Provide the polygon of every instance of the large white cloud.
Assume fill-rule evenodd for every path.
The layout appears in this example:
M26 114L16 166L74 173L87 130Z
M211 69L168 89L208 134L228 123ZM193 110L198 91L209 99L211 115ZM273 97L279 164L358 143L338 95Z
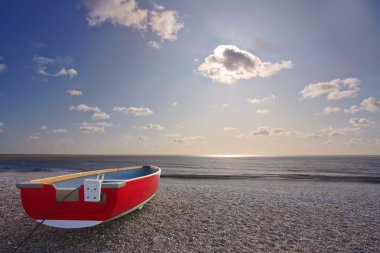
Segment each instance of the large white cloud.
M148 21L148 10L139 8L135 0L106 0L108 1L100 0L84 0L85 4L89 11L87 18L87 20L90 26L98 26L106 22L110 22L116 24L141 30L146 30Z
M155 4L153 9L151 10L144 8L140 8L135 0L83 0L88 10L87 20L90 26L98 26L106 22L108 22L141 31L146 32L150 29L155 34L159 36L163 40L167 40L172 41L178 39L178 33L183 27L183 23L179 22L179 17L177 12L173 10L167 10L165 7ZM149 42L148 45L156 48L160 48L159 42Z
M236 45L220 45L214 49L213 54L209 55L198 68L199 73L215 81L223 84L232 85L237 81L241 79L249 79L253 77L268 77L273 75L284 69L288 69L292 68L292 61L281 61L280 63L264 62L258 57L247 51L239 49Z
M321 82L307 85L300 93L303 99L310 99L318 97L326 94L328 100L338 100L343 98L352 97L356 97L359 91L360 79L350 77L352 78L340 79L336 79L326 82Z
M154 111L149 108L145 107L115 107L114 106L113 111L119 112L123 112L129 114L131 114L135 116L146 116L153 115L154 113Z

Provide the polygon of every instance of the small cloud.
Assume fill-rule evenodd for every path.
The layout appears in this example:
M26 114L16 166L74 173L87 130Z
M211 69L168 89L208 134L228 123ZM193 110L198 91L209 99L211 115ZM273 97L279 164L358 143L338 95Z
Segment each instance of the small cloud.
M339 112L342 110L338 107L334 107L328 106L330 107L325 107L322 113L323 114L330 114Z
M148 46L156 49L160 49L161 48L161 44L159 42L155 41L149 41L148 44Z
M195 57L194 62L198 62L199 60L200 59L196 58Z
M5 124L4 123L0 121L0 133L5 133Z
M260 50L266 51L271 53L275 53L279 52L279 49L271 43L270 42L258 37L256 37L255 39L254 37L253 43L254 47Z
M222 129L225 131L237 131L238 129L239 128L231 127L226 127Z
M252 135L263 136L267 136L271 135L272 128L271 130L271 128L266 126L261 126L263 127L259 127L251 133Z
M185 26L179 20L178 12L171 10L167 10L162 6L158 6L161 8L157 8L157 5L155 5L156 9L150 12L150 20L149 24L153 32L159 36L163 40L173 41L178 39L178 32Z
M101 110L97 107L92 107L82 104L75 106L70 106L69 110L76 111L81 111L85 112L89 111L94 112L101 113Z
M65 133L68 131L66 129L60 128L58 129L54 129L53 128L52 133L62 134L60 133Z
M343 98L352 97L356 97L359 90L360 79L350 77L352 78L340 79L335 79L328 82L321 82L307 85L299 94L303 97L300 99L310 99L318 97L326 94L328 100L338 100Z
M154 114L153 110L150 109L146 107L127 107L129 108L123 107L115 107L114 106L113 111L118 112L123 112L128 114L132 114L134 116L147 116L152 115Z
M333 137L343 137L349 135L356 134L360 131L360 127L351 127L337 128L337 129L330 127L326 128L328 129L322 129L322 132L326 132L328 136Z
M362 110L361 109L361 108L356 105L351 106L350 108L343 110L347 113L354 114Z
M355 139L350 139L350 142L349 140L348 145L353 146L358 146L368 144L368 141L362 138L353 138Z
M263 103L275 100L277 96L271 95L270 96L262 98L248 98L246 101L247 103L252 104L256 104Z
M376 100L376 98L372 97L368 97L370 98L365 99L361 102L359 106L358 105L354 105L349 108L344 110L347 113L354 114L360 111L375 112L379 112L380 110L380 100Z
M47 57L41 56L35 56L33 59L33 61L37 63L39 66L46 65L54 64L55 60Z
M173 102L175 103L172 103L173 108L174 107L178 106L178 102Z
M127 111L127 107L115 107L111 110L117 112L122 112L126 113Z
M44 131L48 129L48 127L44 125L42 126L40 126L39 129Z
M284 69L289 69L293 67L291 61L283 61L279 63L264 62L258 57L247 51L239 49L237 46L231 45L220 45L214 49L213 54L209 55L198 68L198 72L216 82L228 85L234 85L239 79L249 79L255 77L269 77Z
M29 41L29 43L28 43L30 48L33 49L39 49L44 47L45 45L44 43L33 41Z
M294 131L288 130L281 128L275 128L267 126L263 126L259 127L250 133L250 135L259 136L291 136L300 135L299 133Z
M333 131L329 133L329 136L332 137L342 137L346 135L344 132Z
M143 142L149 141L147 140L149 139L145 136L139 136L137 137L138 141Z
M217 108L215 109L222 108L229 108L230 106L231 105L224 103L226 104L217 105L213 105L212 108Z
M186 136L176 133L171 133L173 134L168 134L167 136L173 143L178 144L190 145L195 143L206 144L207 142L207 138L202 136Z
M7 67L5 63L2 63L0 62L0 74L6 71ZM0 56L0 61L5 61L4 60L4 57Z
M367 119L361 118L351 118L349 121L349 123L353 126L357 127L361 127L374 126L375 123L374 122Z
M28 140L32 141L33 140L39 140L40 138L40 136L38 132L37 132L32 135L28 137Z
M66 68L61 68L58 72L53 75L56 76L68 76L72 78L73 77L77 75L78 75L77 69L76 71L74 68L64 69Z
M241 139L249 137L251 134L249 133L241 133L236 135L235 136L235 137Z
M73 61L73 60L70 56L64 57L57 57L54 59L42 56L35 56L33 59L36 65L36 73L41 76L46 77L57 77L66 76L71 78L78 75L78 71L75 69L71 67L66 67L66 65L71 65ZM51 71L53 70L48 71L48 67L56 71Z
M0 63L0 73L6 72L4 71L8 68L7 67L4 63Z
M157 130L163 130L166 128L158 124L154 124L150 123L146 125L145 125L139 128L146 130L152 129Z
M92 117L92 119L97 120L101 120L110 119L111 117L110 115L104 112L95 112Z
M70 138L62 138L58 140L55 143L56 146L61 147L71 146L76 143L75 141Z
M270 113L270 110L268 109L257 109L256 112L258 114L266 115Z
M307 133L309 134L305 134L304 137L304 138L309 139L318 139L322 138L322 135L313 133Z
M79 130L84 133L103 133L107 127L111 127L113 126L112 123L107 122L103 122L91 123L84 122L79 126Z
M379 112L380 110L380 100L376 100L374 97L370 97L364 100L360 103L362 109L369 112Z
M83 92L79 90L68 90L65 92L71 96L79 96L83 95Z

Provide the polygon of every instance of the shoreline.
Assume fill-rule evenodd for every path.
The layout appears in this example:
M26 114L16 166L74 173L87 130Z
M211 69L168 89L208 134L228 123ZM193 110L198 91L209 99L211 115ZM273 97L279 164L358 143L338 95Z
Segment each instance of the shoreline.
M213 179L230 180L228 179L235 180L243 179L264 180L284 180L295 181L300 180L315 181L319 181L324 182L322 181L333 182L344 182L369 183L373 183L380 184L380 177L353 176L341 176L319 175L293 174L275 175L218 175L196 174L164 174L160 176L163 178L188 179Z
M184 179L162 177L158 194L140 210L110 222L90 228L67 230L42 226L26 244L21 252L270 252L277 251L306 252L376 252L380 247L380 185L368 183L352 183L304 180L277 180L243 179L239 180L217 179ZM1 172L0 178L0 252L11 252L14 248L37 224L24 213L15 183L47 176L45 172ZM48 175L58 175L62 172L52 172Z

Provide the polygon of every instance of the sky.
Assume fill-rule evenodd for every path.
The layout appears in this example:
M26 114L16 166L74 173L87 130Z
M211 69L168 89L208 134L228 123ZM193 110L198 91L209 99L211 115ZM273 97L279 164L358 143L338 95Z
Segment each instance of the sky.
M179 1L103 0L37 1L2 1L0 7L0 153L73 154L231 155L380 155L380 5L378 1L352 1L348 0L316 1L261 1L247 0L225 1Z

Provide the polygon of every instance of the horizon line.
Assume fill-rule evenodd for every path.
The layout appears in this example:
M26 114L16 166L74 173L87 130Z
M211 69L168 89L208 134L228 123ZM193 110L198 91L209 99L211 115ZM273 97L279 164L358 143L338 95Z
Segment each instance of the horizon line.
M380 156L380 154L294 154L274 155L270 155L236 154L109 154L85 153L81 154L67 153L0 153L0 156L59 156L164 156L187 157L194 157L217 158L233 158L262 157L347 157L352 156L350 157L371 156Z

